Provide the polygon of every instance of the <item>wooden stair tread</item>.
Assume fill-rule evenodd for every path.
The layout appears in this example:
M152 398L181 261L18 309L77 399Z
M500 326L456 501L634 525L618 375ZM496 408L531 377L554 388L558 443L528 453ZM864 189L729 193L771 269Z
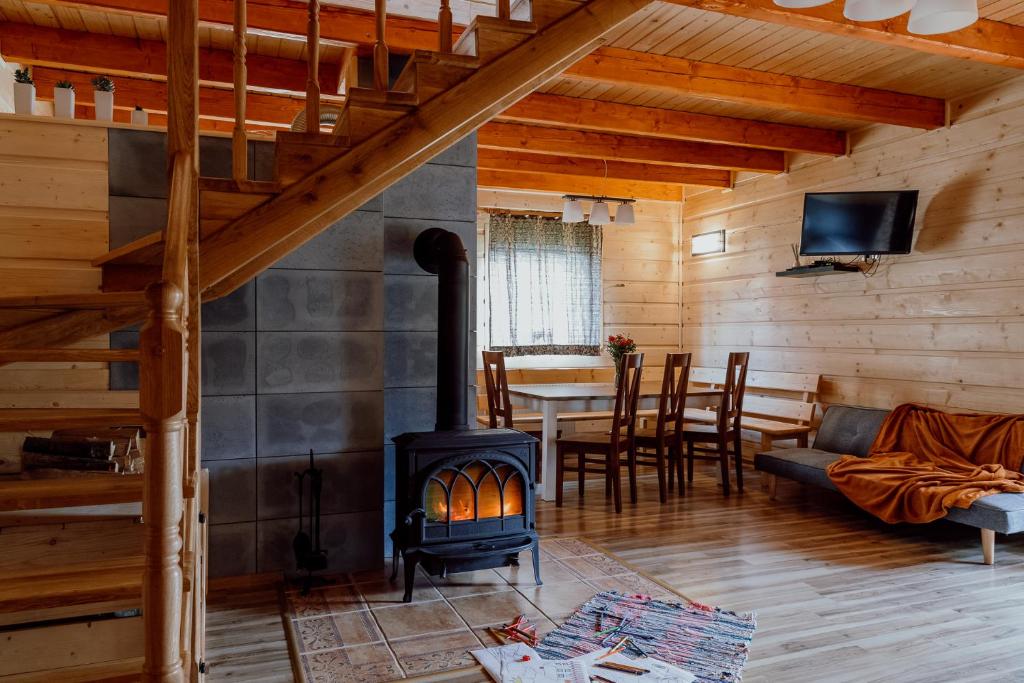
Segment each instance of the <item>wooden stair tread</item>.
M53 348L51 349L0 349L0 363L31 362L137 362L141 356L137 349L98 349L76 348Z
M66 309L99 309L122 306L145 306L144 292L138 291L131 292L88 292L69 294L58 294L35 296L0 297L0 308L43 308Z
M92 475L24 479L13 476L0 477L0 511L11 511L34 510L138 502L142 500L143 486L143 475L96 474Z
M473 20L468 29L477 28L512 33L518 33L526 35L531 35L537 32L537 27L535 23L531 21L512 19L507 20L492 16L482 15L477 15Z
M110 251L92 260L91 265L95 267L111 264L134 264L146 262L150 260L149 256L162 254L163 246L163 231L155 231L135 240Z
M103 426L141 426L143 422L140 411L128 409L106 409L98 408L68 409L57 408L53 409L0 409L0 431L44 430L51 429Z
M97 561L54 568L50 571L41 572L37 569L28 574L0 576L0 614L6 614L109 602L134 601L141 602L144 557L139 557Z
M346 102L348 106L370 107L380 109L396 109L404 111L417 106L419 102L418 95L412 92L393 90L386 91L369 88L355 87L349 89Z

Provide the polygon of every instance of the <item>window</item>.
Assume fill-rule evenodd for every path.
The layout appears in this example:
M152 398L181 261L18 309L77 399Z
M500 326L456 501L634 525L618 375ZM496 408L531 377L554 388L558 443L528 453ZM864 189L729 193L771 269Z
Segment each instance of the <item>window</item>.
M512 356L539 355L601 355L602 276L601 271L602 233L600 228L586 224L566 224L552 218L492 215L489 222L488 248L489 322L489 347Z

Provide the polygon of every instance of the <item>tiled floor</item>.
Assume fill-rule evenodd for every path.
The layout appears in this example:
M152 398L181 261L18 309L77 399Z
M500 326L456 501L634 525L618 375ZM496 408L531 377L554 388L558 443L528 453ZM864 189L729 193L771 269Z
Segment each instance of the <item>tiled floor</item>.
M338 577L335 583L302 596L297 588L285 590L284 602L291 631L293 655L298 657L307 683L373 683L463 668L474 663L468 651L497 643L486 628L509 622L520 614L526 614L542 634L555 628L581 604L603 589L665 597L673 593L612 557L576 539L553 539L541 543L542 586L534 585L530 553L521 556L521 567L459 574L445 579L418 574L413 603L402 604L402 583L390 584L384 572Z

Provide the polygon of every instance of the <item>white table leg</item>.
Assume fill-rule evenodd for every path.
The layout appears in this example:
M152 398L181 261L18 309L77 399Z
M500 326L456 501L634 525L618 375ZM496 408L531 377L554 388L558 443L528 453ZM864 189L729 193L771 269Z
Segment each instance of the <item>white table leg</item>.
M541 493L543 500L554 501L556 497L556 444L558 427L557 422L557 401L545 401L542 405L542 449L543 490Z

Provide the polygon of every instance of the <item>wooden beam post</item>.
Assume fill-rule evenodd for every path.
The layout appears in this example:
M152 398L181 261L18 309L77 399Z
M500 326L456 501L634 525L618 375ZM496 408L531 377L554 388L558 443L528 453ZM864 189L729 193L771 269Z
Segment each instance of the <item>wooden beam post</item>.
M441 0L438 20L439 26L439 51L443 54L451 54L453 47L453 37L452 33L453 23L453 18L452 11L450 7L450 0Z
M511 0L498 0L497 9L497 18L504 20L511 20Z
M309 0L308 11L307 44L307 52L308 70L306 104L306 132L319 133L320 109L319 56L320 29L319 24L319 15L320 5L319 0Z
M376 40L374 48L374 85L377 90L386 91L389 87L389 51L386 41L386 29L387 19L386 0L375 0L376 24Z
M232 142L232 163L233 179L240 181L248 178L248 151L245 125L246 117L246 101L247 79L246 54L247 49L246 38L246 0L235 0L234 35L233 47L234 65L234 91L235 119Z

